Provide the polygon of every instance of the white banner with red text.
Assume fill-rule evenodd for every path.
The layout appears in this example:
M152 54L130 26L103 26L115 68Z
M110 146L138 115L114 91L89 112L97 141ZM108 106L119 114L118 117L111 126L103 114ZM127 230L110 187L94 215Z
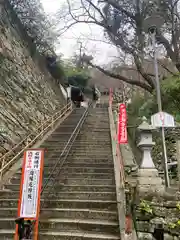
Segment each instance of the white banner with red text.
M19 212L18 217L23 218L37 218L39 205L40 203L40 196L42 181L42 176L44 156L44 151L42 150L35 150L31 149L33 150L27 150L24 155L24 162L22 172L21 186L20 193L20 199Z

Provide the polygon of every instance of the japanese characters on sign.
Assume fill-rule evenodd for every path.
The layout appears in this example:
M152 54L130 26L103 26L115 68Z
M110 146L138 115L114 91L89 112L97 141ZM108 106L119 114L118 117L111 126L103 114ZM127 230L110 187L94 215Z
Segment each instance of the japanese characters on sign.
M118 126L118 143L121 144L126 143L128 142L127 135L127 119L126 108L125 104L120 104L119 111Z
M42 170L42 150L27 150L25 156L25 162L24 173L22 177L23 179L22 194L21 198L20 215L19 217L26 218L36 218L37 215L38 197L40 193L39 192L40 177L40 173Z
M175 127L175 123L174 118L173 116L165 112L159 112L151 116L151 124L155 127Z

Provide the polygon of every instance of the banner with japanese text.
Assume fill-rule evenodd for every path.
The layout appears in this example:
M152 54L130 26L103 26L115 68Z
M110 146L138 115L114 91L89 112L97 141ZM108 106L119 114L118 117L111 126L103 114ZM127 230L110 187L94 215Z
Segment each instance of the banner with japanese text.
M123 144L128 142L127 135L127 120L126 105L124 104L120 104L119 109L118 124L118 134L117 139L118 137L118 142L119 144Z
M31 149L33 150L27 150L24 155L24 163L22 173L20 200L19 210L18 217L23 218L37 218L38 214L38 210L40 202L40 194L41 190L42 180L43 163L44 159L43 154L44 156L44 152L45 151L36 149L38 150Z

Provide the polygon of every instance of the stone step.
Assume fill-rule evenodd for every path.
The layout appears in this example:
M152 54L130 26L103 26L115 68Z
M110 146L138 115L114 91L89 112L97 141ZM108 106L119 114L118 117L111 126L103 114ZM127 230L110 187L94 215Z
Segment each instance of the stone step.
M99 138L102 137L100 138L107 136L109 137L110 131L110 130L106 128L106 129L100 126L96 126L96 127L95 129L92 123L90 126L89 124L89 130L87 126L83 129L81 129L80 134L77 136L82 136L83 138L87 136L89 137L90 132L92 136L98 136ZM100 135L100 136L98 135L99 133Z
M114 173L81 173L83 174L76 173L72 173L62 174L62 172L58 178L58 179L69 178L67 177L75 178L79 178L81 175L81 178L85 178L92 179L92 178L99 179L108 179L106 178L114 179ZM14 181L18 181L15 183L19 183L19 182L21 178L22 173L19 170L19 172L15 174L11 180L12 184L13 182ZM48 180L47 179L47 177L46 179L44 175L44 181ZM55 172L54 175L56 174Z
M108 140L109 138L110 140L110 132L108 129L107 131L103 129L98 128L100 129L98 130L99 129L95 130L94 129L93 125L92 125L88 127L90 128L89 129L86 127L79 132L78 137L80 139L88 138L93 137L91 138L96 137L98 138L96 139L103 139L104 137L104 140L106 136Z
M41 219L39 223L39 228L41 232L44 231L50 231L56 229L56 231L76 231L76 230L89 232L90 234L91 232L96 233L100 232L106 233L110 233L114 234L119 232L119 227L117 221L110 221L102 220L98 221L98 220L79 219L59 218L51 218L47 219ZM15 218L0 218L0 229L15 229Z
M102 152L98 150L97 151L91 150L93 151L88 151L88 152L84 150L84 151L85 152L81 151L75 149L71 149L68 155L68 158L84 158L82 157L96 159L102 158L101 159L103 158L108 159L106 158L111 158L111 159L113 158L112 153L112 151L104 151ZM49 152L49 155L45 155L45 160L49 159L56 158L56 159L60 157L62 153L62 150L57 150L54 154L52 150L52 152ZM64 153L65 154L67 151L64 152Z
M105 149L111 152L112 150L110 143L104 143L103 147L99 141L99 143L97 142L93 142L95 143L91 145L91 147L89 143L86 143L82 142L84 143L79 143L73 144L72 149L76 149L81 151L83 149L88 151L93 150L101 150L103 151ZM41 148L46 148L48 152L49 151L57 151L55 150L60 151L64 146L65 148L66 142L63 143L65 144L60 143L56 145L52 144L54 145L48 145L44 147L41 146Z
M109 200L116 200L116 196L115 192L89 192L71 191L72 192L66 191L68 192L62 191L59 192L49 191L48 190L43 192L43 196L41 197L49 199L51 198L54 199L70 199L93 200L104 200L102 199ZM0 191L0 198L17 199L19 198L19 191L10 191L12 192L6 191Z
M85 133L89 135L85 136L84 133L79 134L77 140L76 144L77 143L82 142L87 141L85 142L90 141L94 141L92 142L97 141L103 142L104 140L105 139L109 141L110 141L110 134L105 134L107 135L103 134L103 135L97 132L96 134L92 134L90 131L89 133Z
M92 164L90 165L99 164L103 164L108 165L110 164L112 168L113 164L113 160L111 158L107 159L101 158L103 159L94 159L83 157L85 158L80 158L80 159L78 158L74 159L74 158L70 160L71 159L67 159L66 163L67 165L74 164ZM44 166L53 165L55 165L57 161L57 159L45 159Z
M44 219L47 218L68 218L72 219L76 218L85 219L91 219L96 220L94 219L101 220L107 220L116 221L118 220L117 211L98 210L88 209L82 209L64 208L50 208L46 209L42 209L41 211L40 218ZM3 218L4 216L9 217L13 217L17 216L17 208L2 208L4 209L0 209L0 218Z
M67 163L69 161L78 161L79 159L79 162L83 161L83 160L88 162L91 163L88 161L96 162L107 161L107 160L111 161L112 164L112 159L113 159L111 155L101 156L97 156L97 155L92 157L90 154L90 156L88 155L82 156L84 155L77 156L73 155L71 159L67 159ZM51 157L47 158L45 158L45 162L53 161L57 161L57 156L53 155Z
M107 173L114 174L114 168L110 168L92 167L85 167L85 166L81 168L77 167L73 167L69 166L67 167L63 167L60 169L58 168L58 164L55 171L54 168L53 164L52 167L47 167L45 166L43 170L44 176L45 176L49 175L52 171L53 169L53 175L58 174L58 173L64 175L68 173L70 174L71 173L83 174L88 173ZM18 174L21 174L22 170L20 169L18 172Z
M107 138L101 138L100 140L97 138L96 137L93 141L91 137L89 140L82 139L84 140L82 141L80 137L79 139L78 136L76 140L73 145L73 146L78 147L80 142L84 144L84 145L95 146L96 146L96 144L102 147L108 145L112 144L111 143L111 140ZM52 142L48 143L46 142L41 145L42 149L43 148L49 147L49 149L56 149L56 147L63 145L67 144L66 143L64 140L64 138L62 139L63 138L58 138L57 140L55 139L52 144ZM68 137L67 138L68 140Z
M86 161L87 162L82 163L74 162L73 159L71 161L68 157L68 161L64 163L63 167L65 168L66 167L71 167L82 168L86 167L87 168L112 168L112 170L114 166L113 163L99 163L101 162L95 163L97 162L93 163L90 163Z
M117 211L117 203L116 201L102 200L86 200L74 199L76 200L70 199L51 199L47 200L41 199L41 207L44 208L75 208L80 209L84 208L87 209L91 209L106 210ZM18 204L18 200L16 199L7 199L3 198L5 199L0 199L0 209L6 208L10 207L8 208L16 207L17 209Z
M105 186L115 185L115 183L114 179L96 179L80 178L75 178L77 179L71 178L64 178L66 179L61 179L63 180L56 181L56 183L62 185L60 184L75 185L88 185L92 186L90 185L96 185L94 186L98 185Z
M106 159L107 157L112 158L112 153L111 149L110 149L106 151L100 149L94 150L96 149L86 149L85 147L79 150L80 149L74 148L72 147L69 153L69 156L73 156L77 158L77 157L82 158L94 158L92 159L102 158L100 159L104 158ZM44 157L45 161L49 159L56 159L61 156L62 152L67 153L68 149L68 147L65 151L64 148L60 149L59 147L58 150L50 150L46 149L47 152Z
M105 178L88 178L86 177L82 178L82 177L80 178L81 175L79 175L79 178L71 178L66 176L62 176L61 173L56 179L56 183L59 184L67 184L72 185L74 184L79 185L83 184L94 185L114 185L115 183L115 182L114 178L105 179ZM14 178L10 180L10 183L15 184L20 184L20 178ZM43 181L44 183L48 181L48 178L44 178ZM53 182L53 181L54 180L50 181Z
M50 231L44 232L46 231L39 233L40 237L40 240L52 240L56 239L67 240L120 240L120 237L114 234L94 233L88 233L85 231L64 231L58 232L54 231L48 232ZM0 230L0 239L5 240L12 240L14 237L14 230L4 229L6 230Z
M80 141L78 142L77 140L76 145L74 145L73 144L72 149L82 150L83 148L88 151L89 150L99 150L104 151L102 150L108 151L106 150L111 151L112 151L112 149L110 143L104 143L104 145L101 145L100 141L99 143L95 141L94 142L90 147L90 144L82 142L83 141L82 139L80 143Z
M108 151L108 154L105 150L105 153L104 151L102 152L98 152L98 156L97 153L97 152L92 151L94 152L89 152L87 155L89 157L94 158L99 157L97 158L102 158L107 156L109 157L113 157L111 152ZM86 156L86 155L85 151L84 153L82 152L78 152L78 150L75 154L74 152L74 150L72 154L72 152L69 153L68 158L74 156L79 157Z
M102 150L100 149L89 149L83 148L85 149L72 148L70 151L69 155L75 155L73 154L80 155L89 156L89 155L92 156L96 156L94 155L101 156L112 156L112 152L111 149ZM60 152L62 152L61 150Z
M105 174L107 174L106 177L107 175L106 179L108 178L112 179L114 175L114 170L112 169L102 169L102 171L99 169L93 169L95 168L88 169L83 168L83 171L79 171L81 170L79 169L76 171L77 168L66 168L58 169L58 165L56 170L52 171L53 170L53 166L48 170L44 170L43 174L43 178L49 178L51 174L51 179L56 178L56 179L60 179L64 177L73 176L75 174L79 176L82 175L85 177L88 175L86 174L90 175L91 174L95 176L98 174L101 174L103 171L102 177ZM16 179L20 179L22 174L20 170L18 174L17 172L14 176L15 180ZM17 183L19 183L18 180L17 181ZM100 178L99 176L98 178ZM103 177L102 178L103 180Z
M59 147L57 146L62 146L66 145L66 144L69 139L70 135L66 136L65 136L54 139L50 141L51 140L47 141L40 146L42 148L48 148L49 146L49 149L56 149Z
M70 173L103 173L101 172L106 173L114 173L114 169L112 168L104 168L98 167L100 168L90 167L84 167L80 168L76 167L63 167L60 169L59 170L57 165L56 171L53 171L57 173L60 171L61 174ZM51 168L45 167L43 172L45 173L43 174L48 174L52 172L53 168L53 167Z
M82 185L70 184L72 185L65 184L61 184L57 185L56 183L56 186L53 186L53 190L60 191L69 191L67 192L76 191L81 191L98 192L98 191L103 192L110 192L115 191L115 185ZM6 187L5 188L10 190L14 190L18 191L20 189L20 185L18 184L8 184L4 186ZM54 183L54 180L52 180L51 185L50 182L47 186L47 188L51 188L52 190L52 182Z

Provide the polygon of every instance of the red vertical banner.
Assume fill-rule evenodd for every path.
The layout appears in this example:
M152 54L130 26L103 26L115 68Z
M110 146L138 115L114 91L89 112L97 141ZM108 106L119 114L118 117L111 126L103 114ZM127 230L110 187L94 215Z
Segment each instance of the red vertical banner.
M130 215L128 215L126 216L125 229L125 233L129 235L130 234L132 233L132 220Z
M118 142L119 144L123 144L128 142L127 135L127 117L126 108L125 104L120 104L119 109L118 124Z
M20 190L20 194L18 208L18 214L17 218L20 219L35 221L33 235L33 239L36 240L38 239L38 226L39 220L40 202L40 198L42 183L43 172L44 162L44 150L42 149L30 149L24 152L24 159L22 168L22 172ZM16 224L16 227L15 240L19 240L18 231L18 224Z
M111 87L109 90L109 106L112 106L113 96L113 91Z

